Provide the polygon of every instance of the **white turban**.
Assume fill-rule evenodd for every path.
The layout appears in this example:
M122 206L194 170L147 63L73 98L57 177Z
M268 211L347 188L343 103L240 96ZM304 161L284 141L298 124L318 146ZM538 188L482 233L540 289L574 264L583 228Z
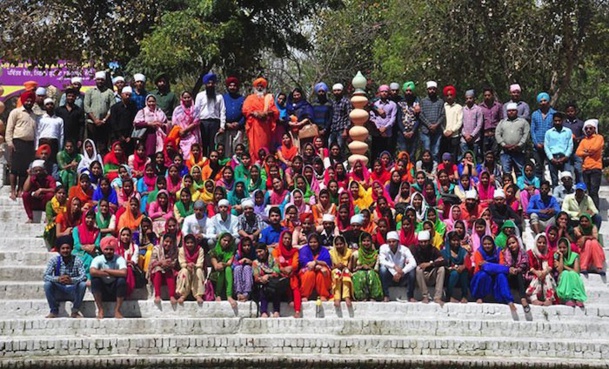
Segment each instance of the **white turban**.
M241 204L243 208L253 208L254 206L254 202L250 199L244 199Z
M585 128L588 126L593 126L595 129L596 131L598 128L598 123L599 123L598 119L589 119L585 121L583 127Z
M431 235L429 231L427 230L423 230L418 233L418 240L421 241L429 241L431 237Z
M48 103L53 103L54 105L54 100L51 98L46 98L44 101L44 105L46 105Z
M126 86L122 88L121 93L133 93L133 89L129 86Z
M334 90L338 90L342 91L344 88L344 87L341 83L337 83L333 85L332 89Z
M513 110L517 110L518 108L518 107L517 103L515 103L511 102L511 103L506 104L506 111Z
M32 168L38 168L36 167L44 168L44 164L45 164L44 160L34 160L32 163Z
M218 206L228 206L226 207L230 206L230 204L228 200L226 199L222 199L218 202Z
M504 198L506 197L505 193L503 189L496 189L494 192L494 198Z
M104 71L100 71L95 73L95 79L104 79L105 81L106 77L106 73Z
M43 87L38 87L35 92L35 94L39 96L44 95L46 95L46 89Z
M139 81L146 82L146 78L143 74L139 73L136 74L135 73L133 77L135 82Z
M325 222L332 222L332 224L335 220L335 216L331 214L324 214L322 218L322 223Z
M477 194L476 190L467 190L465 193L465 198L468 199L477 199Z
M80 77L74 77L72 78L71 79L71 83L74 84L82 84L82 78Z
M112 79L113 84L116 84L118 82L125 82L124 77L120 76L117 76Z
M399 90L400 87L398 83L394 82L390 83L390 89L393 90Z
M513 84L511 85L510 86L510 92L519 91L521 91L521 88L519 84Z
M361 214L357 214L357 215L352 216L350 220L350 224L363 224L363 220L364 220L362 215Z
M399 241L399 236L397 232L396 231L392 231L387 233L386 238L388 240L395 240Z
M426 84L426 85L428 89L431 88L437 88L437 83L434 81L428 81Z

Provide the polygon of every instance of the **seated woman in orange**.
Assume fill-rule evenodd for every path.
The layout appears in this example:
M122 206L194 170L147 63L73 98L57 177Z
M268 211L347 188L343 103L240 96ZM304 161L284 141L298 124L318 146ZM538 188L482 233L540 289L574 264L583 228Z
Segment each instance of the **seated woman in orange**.
M290 289L292 296L292 302L295 312L294 318L299 318L301 313L301 303L300 282L298 277L299 269L299 250L292 246L292 234L288 231L284 231L280 234L278 246L273 250L272 255L280 270L281 277L290 278Z
M74 228L78 226L82 218L81 201L77 198L69 198L66 211L58 213L55 219L56 226L55 229L55 239L58 239L63 236L71 235ZM52 246L51 252L55 252L55 245L49 245Z
M593 266L596 272L602 276L604 276L605 272L603 268L605 261L605 254L603 248L598 240L598 229L593 223L589 214L582 214L579 219L579 226L573 229L577 245L581 251L580 254L580 264L581 274L587 275L591 266Z
M79 178L79 183L69 189L68 198L78 198L81 202L84 213L93 206L92 201L94 190L93 186L91 184L90 179L88 174L82 173Z
M208 159L202 153L200 144L196 143L191 145L191 150L189 154L185 159L185 163L190 171L194 166L198 166L202 168L208 163Z
M332 264L330 253L325 247L321 246L318 233L312 233L308 239L308 243L299 250L300 282L301 280L301 294L303 297L303 301L308 301L314 289L322 301L327 301L330 295L330 291L332 284L331 268Z
M209 159L206 163L206 165L201 168L201 174L203 180L211 179L218 182L222 177L222 170L224 167L219 161L219 155L217 151L211 151Z
M140 209L140 200L136 197L132 197L129 201L129 206L125 210L120 216L118 220L118 229L128 228L132 231L136 231L138 229L143 218L143 215Z

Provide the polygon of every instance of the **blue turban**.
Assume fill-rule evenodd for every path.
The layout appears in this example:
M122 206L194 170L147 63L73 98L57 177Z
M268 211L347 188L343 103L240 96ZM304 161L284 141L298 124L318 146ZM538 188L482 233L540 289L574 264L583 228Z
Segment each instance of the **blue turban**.
M210 81L217 82L217 76L211 72L203 76L203 83L206 84L210 82Z
M321 90L325 90L323 91L328 92L328 87L324 82L320 82L314 86L314 90L316 94Z
M538 104L542 99L544 99L549 102L550 101L550 97L548 93L544 92L542 92L537 95L537 100Z

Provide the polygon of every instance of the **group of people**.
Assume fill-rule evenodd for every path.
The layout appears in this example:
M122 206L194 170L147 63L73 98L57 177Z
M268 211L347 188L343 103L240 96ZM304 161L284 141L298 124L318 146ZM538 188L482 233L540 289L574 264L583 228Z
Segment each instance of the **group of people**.
M314 86L317 102L310 105L301 89L273 97L264 78L254 80L250 96L240 96L238 79L228 77L224 96L216 91L217 76L208 73L203 79L205 90L196 95L186 92L173 99L165 75L156 79L157 95L144 93L144 76L135 76L134 89L115 77L116 91L104 92L105 75L97 74L98 86L84 94L85 105L104 93L116 98L105 114L89 115L79 134L87 132L87 138L60 136L63 147L57 153L45 134L37 134L36 160L24 164L23 150L31 148L15 133L37 128L32 92L21 95L23 106L11 111L6 140L14 151L11 173L25 177L20 190L29 220L35 210L46 210L45 241L59 256L50 259L44 279L52 317L57 316L60 299L81 300L87 285L92 288L100 318L104 316L102 300L117 299L115 316L119 317L123 299L147 280L153 287L155 302L161 302L163 285L172 304L194 301L260 301L261 316L280 316L280 301L290 301L298 318L303 300L318 299L351 305L353 301L390 301L392 287L403 288L405 299L414 303L416 287L423 303L490 301L508 304L514 311L518 300L527 313L531 304L582 306L587 298L580 273L604 273L605 255L597 233L600 225L598 194L604 142L596 120L579 121L575 104L567 104L564 115L550 107L548 94L538 94L539 109L529 115L528 105L519 99L520 86L511 85L511 102L501 106L492 89L484 89L484 102L476 106L474 91L466 91L464 107L456 103L456 89L448 85L443 91L445 102L437 96L437 83L427 82L427 98L416 98L414 82L404 82L402 97L397 84L383 85L369 107L372 145L367 162L346 157L351 106L341 83L333 86L334 101L330 101L325 82ZM109 146L97 135L108 122L106 136L114 140ZM66 90L66 104L77 104L74 89ZM522 239L530 227L535 243L526 246ZM79 303L74 303L73 316L79 317ZM546 163L552 181L545 180ZM50 106L43 117L54 116Z

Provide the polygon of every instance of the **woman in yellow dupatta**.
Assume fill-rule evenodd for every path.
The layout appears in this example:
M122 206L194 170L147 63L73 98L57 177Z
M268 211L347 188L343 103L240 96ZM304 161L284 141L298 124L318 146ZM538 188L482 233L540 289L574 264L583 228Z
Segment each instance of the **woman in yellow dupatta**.
M332 262L332 286L335 306L339 307L342 299L344 299L347 306L351 306L353 295L353 286L351 277L352 261L352 250L347 247L346 239L341 235L334 237L333 246L334 246L330 251L330 255Z
M201 194L199 198L200 200L204 201L206 205L210 204L214 202L214 197L215 183L213 180L209 179L205 181L203 187L201 190Z
M356 181L352 180L349 184L349 191L351 195L354 207L357 207L360 211L363 209L368 209L372 205L374 201L372 197L371 191L372 189L365 190L361 184Z

